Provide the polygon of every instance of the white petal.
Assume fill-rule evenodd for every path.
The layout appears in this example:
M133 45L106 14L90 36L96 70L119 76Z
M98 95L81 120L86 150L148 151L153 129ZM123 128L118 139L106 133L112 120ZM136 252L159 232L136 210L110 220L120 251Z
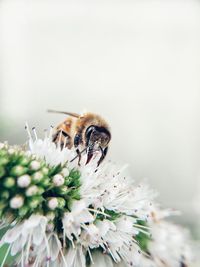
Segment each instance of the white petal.
M42 230L40 225L39 225L34 229L33 234L33 245L34 243L37 247L38 246L40 245L44 238L44 232Z
M2 239L4 243L12 243L18 239L21 233L22 225L18 225L14 226L11 230L10 228L3 237L3 239Z
M79 223L89 223L94 221L94 218L92 214L87 210L83 210L79 215L75 217L76 221L77 219Z
M99 267L113 267L113 262L109 256L101 253L99 252L94 252L96 253L92 254L92 258L94 262L94 265L92 266Z
M49 238L49 246L51 258L52 261L55 261L57 259L59 252L60 251L62 246L61 247L61 243L58 238L57 235L53 234L51 234Z
M23 246L22 240L22 236L19 236L21 237L17 239L13 244L11 248L11 256L14 256L15 255L22 250Z

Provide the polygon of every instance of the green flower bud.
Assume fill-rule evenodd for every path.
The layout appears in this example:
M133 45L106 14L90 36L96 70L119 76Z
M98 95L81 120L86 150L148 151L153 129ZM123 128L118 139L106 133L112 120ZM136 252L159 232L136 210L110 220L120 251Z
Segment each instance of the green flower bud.
M1 149L0 152L0 157L5 157L7 155L7 151L3 149Z
M27 206L25 206L21 207L18 211L18 215L21 217L23 217L28 213L29 209Z
M77 170L71 170L70 174L68 175L70 176L74 179L79 179L80 177L80 172Z
M47 212L48 213L44 216L49 220L47 221L53 221L56 215L55 214L53 211L51 211Z
M66 203L65 199L60 197L58 199L58 208L62 209L63 208L65 207Z
M55 189L56 190L56 194L57 193L60 195L66 195L69 191L70 190L67 186L63 185L64 186L61 186Z
M9 148L8 150L8 154L12 155L12 154L16 153L16 150L12 148Z
M27 187L26 193L25 191L26 196L30 197L31 196L38 195L42 195L44 193L44 189L41 187L34 185L30 186L28 189Z
M18 166L15 166L11 169L10 174L13 176L20 176L26 173L27 172L27 168L20 165L16 165Z
M3 185L7 188L12 188L15 184L15 178L11 177L8 177L4 180Z
M43 198L39 196L34 196L30 198L28 204L28 206L32 209L33 209L37 208L40 203L42 202Z
M41 183L40 182L41 186L48 187L50 184L50 182L48 178L44 179Z
M29 196L27 197L37 195L39 190L38 191L38 186L34 185L33 185L29 187L28 187L25 192L26 196Z
M73 189L72 191L71 189L70 196L72 198L78 200L82 199L81 198L80 194L79 189Z
M48 175L49 171L48 168L44 167L41 169L41 171L44 175Z
M65 200L62 198L51 197L50 199L49 197L47 204L50 210L55 210L57 208L61 208L65 206Z
M41 195L46 191L41 187L38 187L38 194Z
M65 185L67 185L67 186L71 184L73 182L73 178L69 176L70 177L65 178Z
M0 210L2 210L6 207L7 203L4 203L6 202L2 200L1 202L0 200Z
M0 155L0 166L5 165L9 162L9 159L6 157L1 157Z
M5 171L4 167L2 166L0 166L0 178L4 176L6 172Z
M39 171L35 173L32 175L32 178L33 182L39 183L43 178L44 177L41 171Z
M68 177L70 172L69 172L68 168L63 168L61 173L62 173L64 177Z
M25 166L26 166L30 163L30 159L26 157L23 157L20 161L20 165Z
M7 200L9 197L9 191L5 190L3 192L2 190L1 197L1 198Z

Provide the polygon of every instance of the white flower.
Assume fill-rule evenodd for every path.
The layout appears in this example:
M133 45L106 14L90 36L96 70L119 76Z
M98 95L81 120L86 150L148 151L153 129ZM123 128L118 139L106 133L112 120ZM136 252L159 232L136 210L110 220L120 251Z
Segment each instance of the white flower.
M46 237L46 232L45 234L47 221L46 217L39 215L31 215L31 217L23 222L24 223L19 223L11 229L9 229L3 237L1 244L5 243L10 244L11 248L11 255L15 255L20 252L24 250L24 258L20 260L28 264L29 260L29 254L31 250L31 247L36 247L36 248L40 247L42 243L45 243Z
M28 218L21 221L15 220L2 239L1 244L8 244L12 255L19 254L17 266L25 266L29 264L33 267L86 267L86 255L94 267L174 267L180 267L182 263L190 263L191 257L187 242L187 237L182 230L164 220L166 216L171 215L171 211L158 209L153 202L155 194L144 182L137 186L127 171L126 166L121 168L105 161L97 168L98 154L88 165L84 165L86 155L82 156L81 166L78 166L76 161L70 162L76 155L75 150L63 149L51 142L51 134L43 140L38 139L36 134L36 141L31 136L29 141L30 149L29 153L34 159L30 165L31 169L37 171L32 177L33 184L28 183L28 179L26 174L18 178L17 182L24 194L37 202L38 197L45 202L44 207L40 210L41 214L33 214ZM48 176L48 171L41 170L41 158L48 166L55 167L62 165L57 173L53 173L50 179L51 187L48 180L42 179ZM12 209L22 208L25 202L21 195L16 195L9 203ZM146 241L146 251L141 245L137 238L141 234L152 238ZM76 178L72 178L73 167L81 174L77 183ZM35 196L43 183L47 182L42 192L46 190L42 196ZM69 191L69 195L65 194L65 190ZM61 191L60 195L55 195Z
M71 212L65 213L62 221L63 223L64 232L67 237L69 240L73 240L73 235L78 239L79 236L81 232L81 226L85 225L84 224L93 222L95 218L92 215L88 210L86 204L82 199L81 201L77 201L72 204Z
M57 146L51 141L52 137L52 131L51 129L49 136L50 137L47 137L43 140L39 139L33 140L33 139L30 134L30 130L29 133L29 145L31 154L35 154L38 157L42 159L45 159L46 162L52 166L55 166L61 163L62 165L68 161L70 159L71 159L76 156L76 153L72 150L66 149L68 148L61 149L60 146Z
M185 263L186 267L192 260L192 253L190 248L189 241L190 240L189 235L187 231L178 226L165 221L161 221L157 223L151 224L151 228L152 240L149 245L149 250L154 260L158 266L164 266L166 265L172 267L180 267L181 263ZM166 264L161 265L162 262Z
M94 264L95 262L95 267L113 267L113 263L112 259L109 256L105 255L106 256L102 257L100 252L96 252L95 253L94 252L92 256L93 260Z
M82 247L78 245L74 248L70 248L67 253L65 257L65 260L66 262L69 267L85 267L86 265L86 261L85 254Z
M88 202L91 201L95 207L95 208L112 210L118 212L126 213L128 215L134 215L143 219L143 220L147 220L150 215L152 202L156 194L151 190L149 190L148 186L144 184L137 186L135 184L131 177L126 175L126 169L124 168L119 169L111 164L107 163L95 173L93 167L89 166L84 166L80 169L82 174L81 179L82 185L80 191L83 199L87 199Z

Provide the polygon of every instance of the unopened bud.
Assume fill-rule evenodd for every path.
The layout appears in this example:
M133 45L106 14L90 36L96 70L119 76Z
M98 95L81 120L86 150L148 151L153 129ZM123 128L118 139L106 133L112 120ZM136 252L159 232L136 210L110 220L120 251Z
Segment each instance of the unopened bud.
M43 175L42 172L38 171L39 172L34 173L32 176L34 182L39 182L43 179Z
M55 217L55 213L52 211L50 211L45 215L48 221L53 221Z
M24 175L20 176L17 180L17 183L19 187L24 188L28 187L30 185L31 181L31 177L28 175Z
M31 170L35 170L36 171L40 169L41 165L39 161L35 160L30 163L30 168Z
M2 199L8 199L9 197L9 191L5 190L3 191L2 191L1 195Z
M69 170L67 168L63 168L62 171L63 176L65 177L69 176Z
M15 166L11 169L10 174L14 176L20 176L26 173L27 170L28 169L20 165L16 165L18 166Z
M27 188L26 192L26 196L32 196L38 194L38 190L39 191L37 186L35 185L30 186L29 188Z
M7 177L4 181L3 185L7 188L12 188L15 184L15 179L12 177Z
M29 210L28 207L24 206L22 207L18 210L18 215L21 217L25 216Z
M29 200L29 204L28 204L31 209L33 209L37 208L37 206L41 203L42 199L40 196L34 196Z
M63 185L64 186L61 186L57 188L56 187L56 192L60 195L65 195L69 192L69 188L67 186Z
M8 150L8 154L10 154L10 155L15 153L15 149L11 148L9 149Z
M4 176L5 175L5 171L4 167L0 166L0 178Z
M24 198L22 196L18 195L17 195L11 199L10 202L10 207L13 209L18 209L22 207L24 203Z
M49 171L47 167L43 167L41 170L44 175L48 175Z
M20 162L21 165L25 166L29 164L30 161L31 160L25 157L23 157Z
M66 203L65 199L60 197L58 199L58 208L60 208L60 209L64 208L64 207Z
M65 180L64 181L64 177L60 174L56 174L53 178L53 184L57 187L62 186L63 185Z
M0 149L2 149L6 146L5 145L4 143L0 143Z
M52 210L56 209L58 206L59 205L58 200L57 198L53 197L54 198L50 198L48 201L48 207Z
M0 165L6 165L9 161L10 160L6 157L1 157L0 160Z

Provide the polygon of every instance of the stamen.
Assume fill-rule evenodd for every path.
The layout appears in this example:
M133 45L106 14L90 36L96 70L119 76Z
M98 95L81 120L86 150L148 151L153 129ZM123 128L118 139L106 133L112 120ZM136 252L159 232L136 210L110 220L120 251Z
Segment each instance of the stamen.
M87 250L91 261L92 263L93 265L94 263L91 253L90 248L87 249L89 250Z
M54 126L51 126L49 132L49 137L51 140L52 137Z
M35 138L36 141L38 139L35 127L33 127L32 130L34 134Z
M29 127L27 121L25 124L25 129L27 132L29 139L32 140L32 138Z
M111 216L105 213L95 209L89 208L87 209L90 211L92 211L98 213L96 214L101 214L107 217L111 217Z

